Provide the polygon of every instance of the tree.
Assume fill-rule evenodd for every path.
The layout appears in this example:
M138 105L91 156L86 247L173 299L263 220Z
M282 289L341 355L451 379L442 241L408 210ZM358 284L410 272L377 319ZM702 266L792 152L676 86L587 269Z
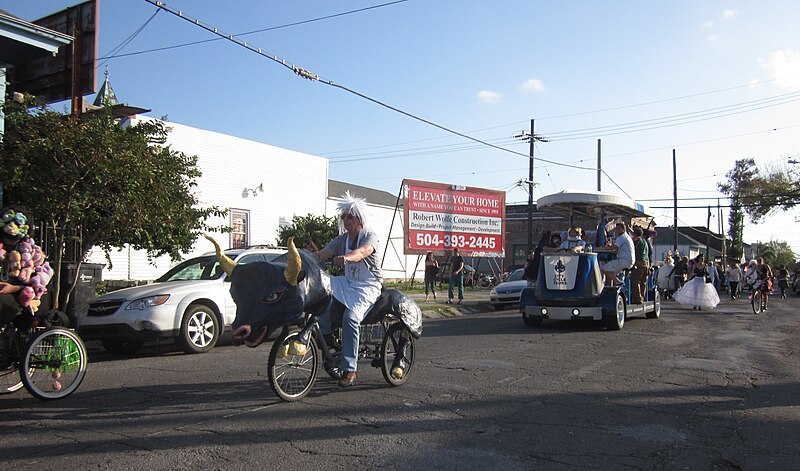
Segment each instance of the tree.
M731 244L728 256L733 259L741 259L743 252L743 235L744 213L743 201L747 200L753 180L758 174L758 170L755 166L755 161L751 158L741 159L736 161L733 169L726 174L727 182L718 184L719 191L727 195L731 203L731 209L729 217L729 234L731 238Z
M758 222L771 213L778 209L785 211L800 204L800 171L792 167L787 166L779 167L767 167L764 171L753 178L748 187L748 201L747 212L753 222Z
M310 239L320 249L339 234L336 217L316 216L309 214L306 216L293 216L291 225L285 226L280 228L277 241L278 245L282 246L286 246L289 237L295 237L295 243L299 248L305 240Z
M763 257L766 262L774 268L781 265L791 266L795 264L795 256L790 245L785 241L770 241L765 243L760 243L757 248L757 255Z
M111 248L129 245L133 248L146 250L150 258L167 254L174 260L181 259L181 252L189 252L201 231L222 229L209 227L204 223L210 215L225 215L218 207L201 208L193 191L201 173L196 166L197 156L187 156L164 145L169 130L163 122L156 120L125 126L107 110L76 120L41 106L29 107L30 101L5 103L5 133L0 144L0 181L4 183L6 204L25 208L56 240L49 256L56 272L52 284L54 309L67 304L78 275L78 269L65 294L60 292L60 274L67 242L75 242L79 247L75 262L79 267L91 247L100 246L108 253Z

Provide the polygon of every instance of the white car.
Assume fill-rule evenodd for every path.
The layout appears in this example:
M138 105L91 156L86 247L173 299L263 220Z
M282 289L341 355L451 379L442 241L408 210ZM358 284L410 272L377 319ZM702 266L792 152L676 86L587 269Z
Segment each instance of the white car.
M490 301L496 310L501 310L509 306L519 303L520 296L524 288L528 287L528 282L523 278L524 274L524 269L517 269L508 276L505 281L492 288L489 295Z
M215 253L211 252L185 261L175 266L153 283L114 291L98 297L89 304L88 312L78 321L78 333L85 340L100 340L105 349L115 354L133 354L147 341L171 338L187 353L205 353L215 346L223 330L229 328L235 317L236 307L230 295L230 284L218 262ZM283 254L285 250L265 248L252 248L244 250L228 250L224 253L240 265L257 261L271 261Z

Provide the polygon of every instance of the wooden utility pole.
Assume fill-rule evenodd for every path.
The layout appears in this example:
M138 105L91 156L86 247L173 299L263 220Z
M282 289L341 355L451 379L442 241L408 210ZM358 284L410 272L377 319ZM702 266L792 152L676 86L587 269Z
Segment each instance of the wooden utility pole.
M532 219L533 211L532 207L533 203L534 173L534 164L535 142L536 140L534 130L534 120L531 118L530 125L530 135L529 158L528 192L527 225L527 233L528 231L527 243L528 251L533 250L533 234Z
M711 235L710 226L711 210L711 206L708 206L707 217L707 231L706 252L706 261L708 262L710 258L709 253Z
M549 140L536 135L534 131L534 120L531 118L530 127L530 134L525 133L524 131L514 137L520 138L524 140L528 140L530 144L529 151L529 173L527 182L528 190L528 204L527 227L528 236L527 240L528 250L533 250L533 229L532 225L533 205L534 171L534 164L535 142L549 142Z
M676 165L676 152L674 148L673 151L672 159L673 167L673 206L674 210L673 235L673 253L677 255L678 243L678 217L677 194L677 188Z
M601 159L601 139L598 139L597 142L597 191L600 192L601 190L601 176L602 172Z

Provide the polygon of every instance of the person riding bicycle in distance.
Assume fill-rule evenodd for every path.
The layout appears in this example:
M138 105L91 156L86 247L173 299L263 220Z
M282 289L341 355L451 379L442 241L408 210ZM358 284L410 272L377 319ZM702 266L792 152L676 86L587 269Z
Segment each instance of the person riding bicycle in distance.
M337 386L344 388L352 385L357 377L357 366L360 324L381 293L383 276L377 251L378 242L377 235L368 227L366 200L351 195L348 190L338 204L340 235L335 238L325 247L314 254L320 262L332 259L334 266L344 268L344 275L331 277L331 287L334 298L345 306L342 324L342 374ZM320 317L320 327L323 334L328 336L331 332L331 324L330 313Z

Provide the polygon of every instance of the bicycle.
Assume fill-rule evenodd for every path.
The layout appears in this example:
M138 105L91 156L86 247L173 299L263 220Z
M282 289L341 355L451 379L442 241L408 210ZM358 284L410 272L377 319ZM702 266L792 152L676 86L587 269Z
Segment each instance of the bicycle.
M31 395L43 400L61 399L70 395L78 388L85 376L88 361L86 348L80 337L72 330L58 326L38 327L31 331L27 329L19 329L11 322L0 333L0 394L14 393L24 386Z
M752 309L755 314L758 314L768 309L767 307L769 292L765 289L758 288L754 290L751 296L751 303Z
M332 313L333 329L331 337L333 345L329 345L321 332L317 316L307 314L297 322L286 326L275 340L270 351L268 362L268 375L271 388L283 401L296 401L306 396L312 389L316 380L320 359L325 372L335 380L340 379L341 349L341 316L344 308L339 303L339 309ZM392 386L400 386L408 380L412 371L414 359L414 338L407 326L392 315L379 310L373 309L361 323L359 340L358 359L371 359L371 366L381 369L384 379Z

